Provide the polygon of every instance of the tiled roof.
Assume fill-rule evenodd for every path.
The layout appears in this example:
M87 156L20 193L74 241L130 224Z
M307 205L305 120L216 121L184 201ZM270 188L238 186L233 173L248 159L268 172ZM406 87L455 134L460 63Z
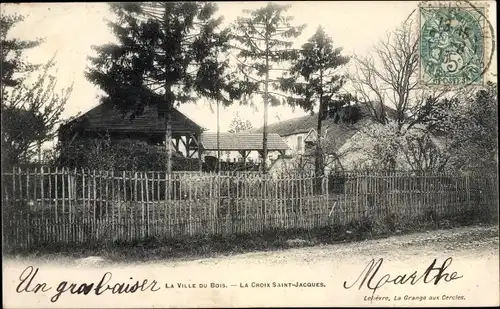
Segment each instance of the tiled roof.
M262 133L244 133L219 133L220 141L219 145L220 145L219 149L227 151L246 150L263 150L263 137ZM276 133L269 133L267 141L268 150L272 151L279 150L287 150L289 148L285 141ZM217 132L204 132L201 136L201 142L204 149L209 150L217 150Z
M72 124L77 124L78 128L88 131L128 132L165 133L165 124L163 119L158 117L157 111L155 107L146 107L141 115L136 117L132 120L127 116L123 117L121 113L114 107L101 104L94 108L69 123L62 126L62 130ZM172 123L172 129L173 133L194 133L199 132L202 128L193 121L177 110L173 108Z
M269 133L276 133L282 136L287 136L296 134L305 133L309 132L311 129L316 128L317 122L317 114L313 115L309 115L291 119L272 124L269 124L267 128ZM259 128L251 131L253 133L262 133L263 128Z
M308 115L291 119L268 125L268 133L277 133L281 136L286 136L310 132L311 129L316 129L317 127L318 114L316 113L312 115ZM322 126L324 127L328 126L332 127L337 126L332 118L328 118L322 121ZM360 106L363 118L368 118L370 114L366 106ZM395 113L394 109L386 106L386 110L389 116L393 115ZM252 133L261 133L263 129L262 127L260 128L251 130Z

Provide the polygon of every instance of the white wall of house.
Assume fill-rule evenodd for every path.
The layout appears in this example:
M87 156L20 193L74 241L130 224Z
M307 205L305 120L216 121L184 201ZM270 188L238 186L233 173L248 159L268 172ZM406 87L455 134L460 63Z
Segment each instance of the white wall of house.
M293 134L295 135L282 136L282 137L290 148L285 154L290 155L303 154L304 144L303 140L304 140L306 134Z
M315 130L311 130L311 131L305 133L293 134L294 135L281 136L284 141L285 139L285 141L290 148L286 153L288 155L294 156L299 155L303 155L306 148L306 140L315 140Z

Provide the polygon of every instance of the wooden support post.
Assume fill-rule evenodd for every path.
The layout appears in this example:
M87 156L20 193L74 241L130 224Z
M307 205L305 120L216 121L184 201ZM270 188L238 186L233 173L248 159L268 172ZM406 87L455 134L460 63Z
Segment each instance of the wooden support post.
M201 137L201 133L200 131L197 135L191 134L191 138L195 145L197 146L196 149L198 153L198 160L199 170L201 173L202 169L202 152ZM194 155L194 152L193 153Z
M176 152L177 151L179 151L179 141L180 137L177 136L175 140L176 140L175 145Z
M243 164L245 171L246 169L246 160L249 153L249 151L240 151L238 152L242 155L243 159Z
M190 145L191 139L190 141L190 136L186 135L186 141L185 145L186 149L186 155L187 157L191 157L193 155L189 152L191 151Z
M203 164L202 159L202 151L203 151L200 145L198 143L198 157L199 171L202 172L202 168Z
M184 146L186 150L186 157L189 157L189 150L188 143L184 141L184 138L183 140L181 136L180 139L180 140ZM187 141L187 136L186 139Z
M258 152L260 156L261 160L266 160L266 158L264 156L264 152L262 150L258 150ZM261 165L262 169L264 167L267 169L267 165L263 164L262 163L261 161ZM267 170L265 172L264 170L261 172L266 173L267 173Z
M179 151L179 137L175 137L175 144L172 140L172 144L174 148L178 153Z

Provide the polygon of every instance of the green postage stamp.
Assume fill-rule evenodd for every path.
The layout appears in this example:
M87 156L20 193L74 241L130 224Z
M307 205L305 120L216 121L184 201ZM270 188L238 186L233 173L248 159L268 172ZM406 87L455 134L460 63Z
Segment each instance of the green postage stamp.
M420 6L420 84L430 86L478 85L483 83L483 77L488 65L486 57L486 44L488 39L487 32L486 6L474 5L464 1L461 6L456 2L449 2L444 5L429 4Z

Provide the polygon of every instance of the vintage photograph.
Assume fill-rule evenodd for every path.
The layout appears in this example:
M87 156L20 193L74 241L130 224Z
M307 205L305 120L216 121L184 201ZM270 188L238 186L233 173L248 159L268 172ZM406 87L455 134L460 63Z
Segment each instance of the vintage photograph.
M338 306L360 307L493 306L500 305L499 246L498 111L496 7L494 1L265 1L145 2L1 3L1 153L3 300L4 308L176 308Z

